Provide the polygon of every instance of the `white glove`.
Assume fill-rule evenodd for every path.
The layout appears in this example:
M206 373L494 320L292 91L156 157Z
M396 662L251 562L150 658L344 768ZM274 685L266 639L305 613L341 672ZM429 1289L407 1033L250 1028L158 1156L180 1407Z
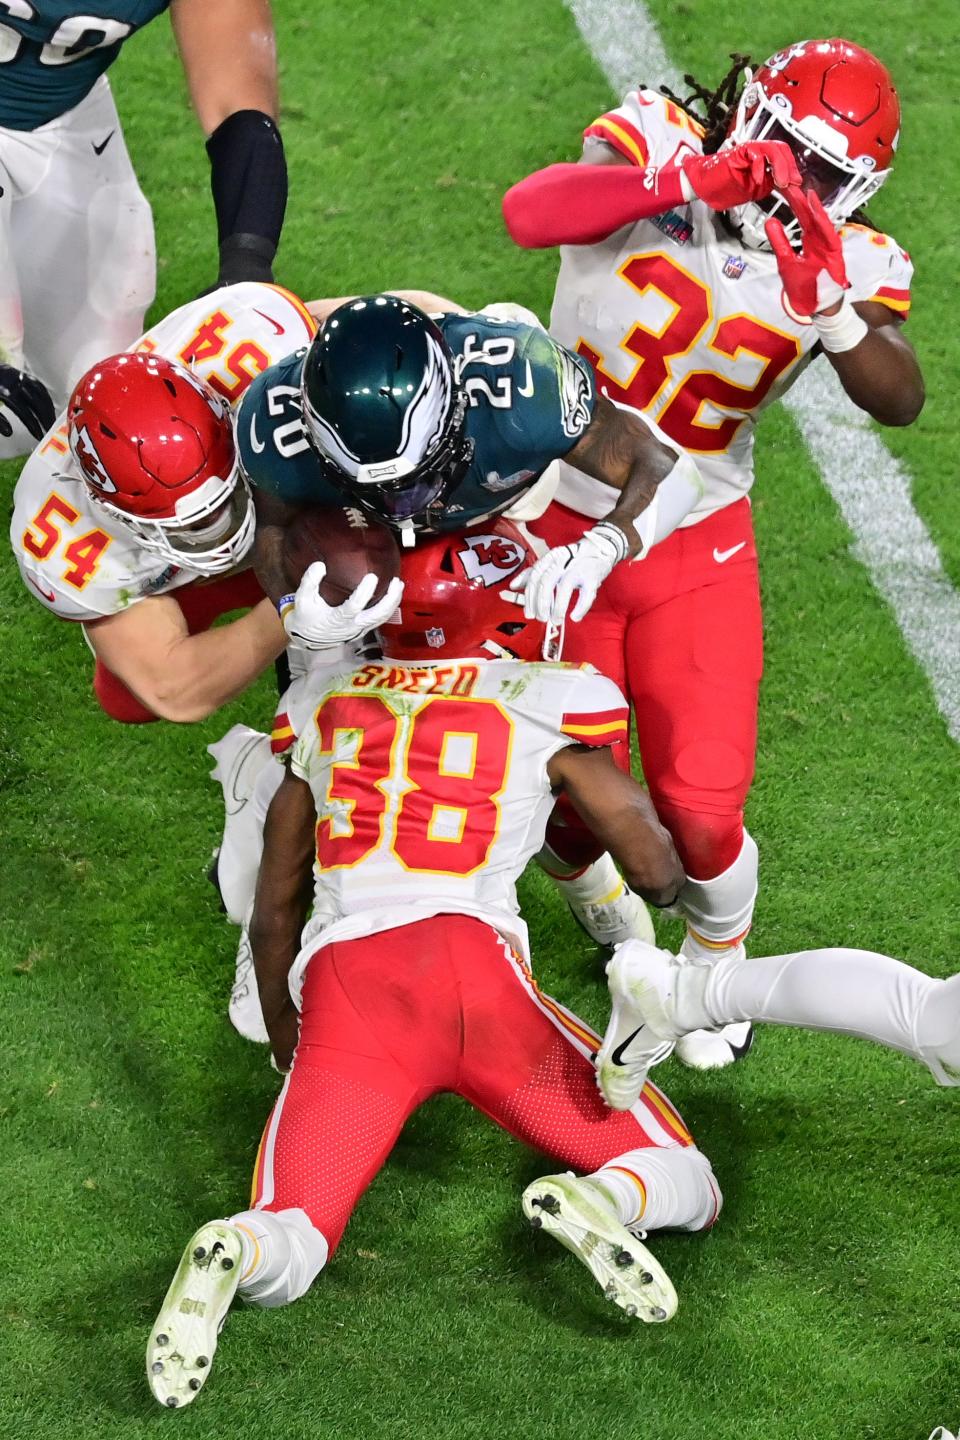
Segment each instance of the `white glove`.
M570 617L573 621L581 621L592 605L600 587L617 563L625 558L629 548L627 538L617 525L605 520L591 529L576 543L551 549L530 569L511 579L510 590L523 591L525 617L554 625L562 625L574 592L580 593Z
M309 650L315 650L351 641L389 620L397 608L403 591L403 581L396 577L391 581L382 599L374 605L368 604L378 584L378 577L372 573L367 574L348 597L339 606L330 606L320 597L319 588L326 574L326 564L317 560L305 571L295 595L284 596L278 604L278 611L287 634L293 644Z

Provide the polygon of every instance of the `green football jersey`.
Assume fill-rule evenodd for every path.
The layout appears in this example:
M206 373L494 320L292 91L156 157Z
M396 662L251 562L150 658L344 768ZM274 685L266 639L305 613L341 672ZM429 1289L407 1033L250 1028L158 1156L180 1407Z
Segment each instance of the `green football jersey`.
M169 0L54 0L4 0L0 7L0 126L27 132L54 120L79 104L118 54L122 44L134 32L169 7Z
M444 315L437 320L453 355L455 379L467 396L466 434L475 445L468 472L450 494L440 514L431 517L430 530L455 530L508 508L523 492L530 488L553 460L570 452L592 420L597 397L592 372L585 361L556 343L543 329L520 322L495 320L482 314ZM343 494L331 483L329 467L311 445L301 417L300 380L305 349L269 368L250 385L237 413L237 438L241 464L252 485L291 504L344 505Z

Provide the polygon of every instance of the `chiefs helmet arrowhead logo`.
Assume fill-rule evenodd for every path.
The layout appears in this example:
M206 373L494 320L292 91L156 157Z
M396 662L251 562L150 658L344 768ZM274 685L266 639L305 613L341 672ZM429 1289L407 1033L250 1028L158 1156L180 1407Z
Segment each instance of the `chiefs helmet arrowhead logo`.
M485 586L501 585L526 563L526 555L522 546L510 538L497 535L483 534L464 536L465 548L458 552L464 571L470 580L478 580Z

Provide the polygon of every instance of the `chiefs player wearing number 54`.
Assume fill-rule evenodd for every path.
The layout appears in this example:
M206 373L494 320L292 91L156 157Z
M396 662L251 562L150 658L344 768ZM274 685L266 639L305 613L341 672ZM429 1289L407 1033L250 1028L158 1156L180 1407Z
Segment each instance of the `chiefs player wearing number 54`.
M129 723L200 720L241 691L286 648L287 638L271 603L265 600L248 561L254 537L253 502L237 463L230 411L253 378L311 338L316 324L301 301L272 284L251 281L232 285L183 306L155 326L127 353L107 358L82 376L66 409L26 463L16 488L10 539L27 591L60 618L81 623L96 658L94 689L102 708L114 719ZM208 629L219 615L250 606L248 615L214 631Z
M900 107L890 76L877 58L848 41L835 39L791 44L752 73L742 56L714 94L698 86L689 100L639 88L587 127L581 163L552 165L520 182L504 198L504 213L512 238L525 247L564 245L550 328L556 340L590 361L601 394L654 420L670 441L695 458L705 489L678 529L637 562L618 565L584 622L567 627L566 657L590 659L630 695L645 778L700 898L682 953L698 962L740 946L750 926L757 883L757 847L743 827L743 810L755 764L757 694L762 665L761 606L749 499L755 422L816 357L826 357L852 401L883 425L910 425L923 404L923 380L902 328L908 309L912 264L896 242L867 223L860 210L889 175L900 133ZM564 564L574 564L582 533L611 506L609 490L565 464L555 503L534 529L553 547L527 583L528 610L548 614ZM750 1040L743 1024L718 1035L687 1036L677 1048L681 1059L703 1068L730 1063ZM557 871L571 876L596 853L590 838L555 825L548 832Z

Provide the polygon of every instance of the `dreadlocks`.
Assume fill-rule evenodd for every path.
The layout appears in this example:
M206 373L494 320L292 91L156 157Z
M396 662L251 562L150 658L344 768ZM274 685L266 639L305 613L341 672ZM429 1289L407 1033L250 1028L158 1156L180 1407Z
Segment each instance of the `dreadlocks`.
M665 85L660 86L660 92L679 107L704 129L703 154L711 154L718 150L726 137L729 120L735 103L743 74L753 63L749 56L733 52L730 57L733 63L730 69L717 88L711 91L689 74L683 76L684 84L690 87L691 93L684 99L676 95ZM703 106L703 113L698 113L692 106Z

